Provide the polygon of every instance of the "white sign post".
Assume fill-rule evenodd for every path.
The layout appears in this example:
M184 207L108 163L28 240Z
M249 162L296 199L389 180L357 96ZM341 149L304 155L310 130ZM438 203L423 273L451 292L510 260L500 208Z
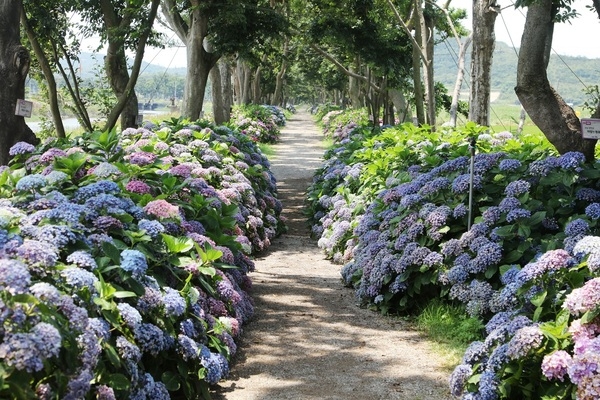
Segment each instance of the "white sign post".
M583 118L581 121L581 125L582 137L585 139L600 139L600 119Z
M33 102L24 100L22 99L18 99L17 102L16 106L15 115L25 117L31 117L32 113L33 106Z

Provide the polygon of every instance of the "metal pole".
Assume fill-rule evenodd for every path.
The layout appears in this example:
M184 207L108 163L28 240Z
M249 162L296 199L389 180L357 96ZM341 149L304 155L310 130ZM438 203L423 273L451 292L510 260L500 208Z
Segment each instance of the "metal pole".
M470 173L469 190L468 213L468 229L471 229L473 210L473 203L474 181L474 167L476 144L476 139L473 137L469 139L469 147L471 156L470 163Z

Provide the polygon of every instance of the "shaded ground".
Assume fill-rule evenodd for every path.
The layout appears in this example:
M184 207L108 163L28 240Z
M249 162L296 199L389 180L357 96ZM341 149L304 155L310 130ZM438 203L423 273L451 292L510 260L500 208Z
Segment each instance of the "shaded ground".
M278 180L279 194L290 229L288 233L274 240L268 252L256 258L256 271L250 275L254 283L252 294L255 301L255 317L244 329L229 379L217 387L213 398L222 400L283 399L328 399L332 400L377 399L436 400L451 399L447 387L448 371L441 368L441 363L431 349L431 344L402 320L385 317L357 306L352 290L341 285L339 266L327 261L309 233L302 211L304 195L314 172L321 164L324 150L321 144L321 136L309 114L301 112L292 117L283 131L281 143L276 146L276 157L271 158L272 169Z

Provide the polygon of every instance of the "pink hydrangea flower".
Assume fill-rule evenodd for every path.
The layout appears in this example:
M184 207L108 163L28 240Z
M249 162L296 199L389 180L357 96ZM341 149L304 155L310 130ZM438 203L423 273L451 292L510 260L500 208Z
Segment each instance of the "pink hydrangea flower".
M562 350L558 350L551 354L544 356L541 367L542 368L542 372L549 380L556 379L560 380L561 382L564 381L564 376L566 375L568 367L572 360L570 355L566 351Z
M151 188L149 185L142 181L138 180L131 180L131 181L127 183L125 187L127 191L134 193L141 194L147 194L151 193Z
M179 218L179 207L174 205L163 199L158 200L150 201L143 209L147 214L152 215L158 218Z

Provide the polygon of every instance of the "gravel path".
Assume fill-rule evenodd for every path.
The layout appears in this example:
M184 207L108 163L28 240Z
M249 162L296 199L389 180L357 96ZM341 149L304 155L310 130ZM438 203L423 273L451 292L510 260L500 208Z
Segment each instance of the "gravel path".
M253 282L252 296L255 300L255 317L244 329L229 379L220 383L214 394L214 399L239 400L321 399L340 400L369 399L444 400L451 399L447 387L448 370L443 369L429 342L402 320L385 317L357 306L353 291L341 285L339 266L328 261L312 239L302 213L303 199L314 172L321 164L324 150L319 132L310 114L302 110L293 116L283 130L280 144L275 146L276 156L271 158L272 169L278 181L279 194L290 229L288 233L274 240L269 250L256 258L256 271L251 274Z

